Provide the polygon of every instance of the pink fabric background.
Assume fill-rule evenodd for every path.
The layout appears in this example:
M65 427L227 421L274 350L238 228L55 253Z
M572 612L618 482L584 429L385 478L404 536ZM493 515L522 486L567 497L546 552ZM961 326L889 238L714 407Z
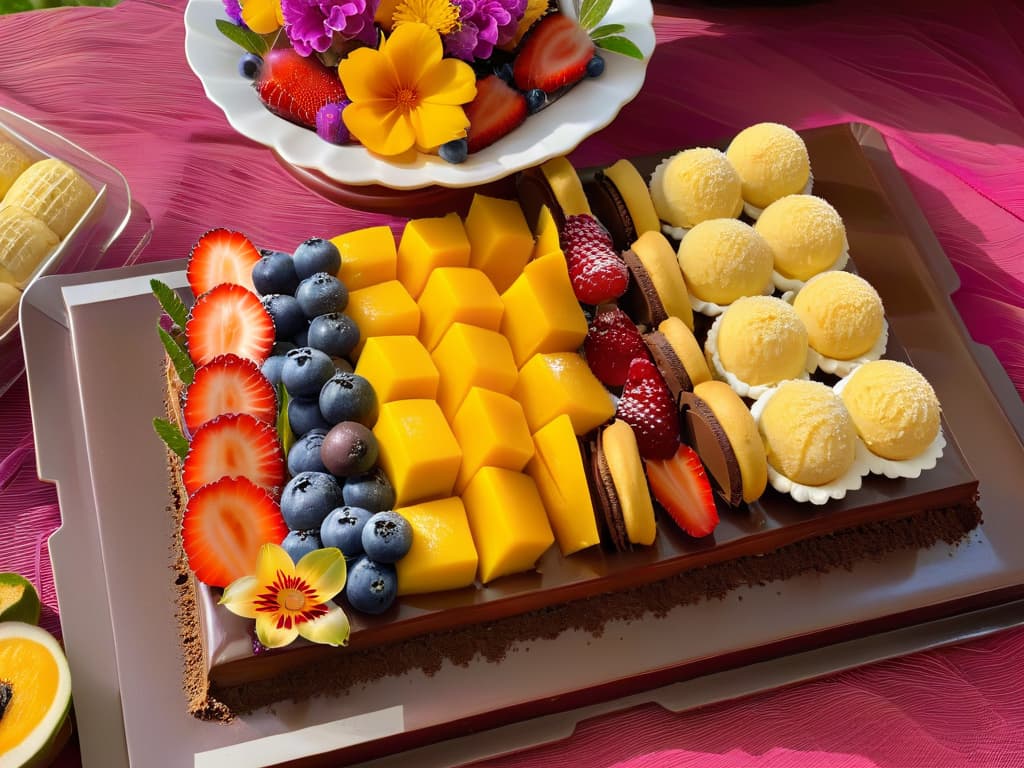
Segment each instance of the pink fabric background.
M755 121L772 119L801 128L856 119L880 129L963 283L954 300L976 340L992 346L1020 392L1024 390L1024 223L1024 9L1009 0L948 3L863 0L760 9L657 5L658 44L644 91L608 129L586 141L573 157L581 164L718 140ZM142 260L179 259L204 229L223 224L247 232L256 242L290 249L304 237L384 222L383 218L336 208L295 183L263 148L235 136L220 112L206 101L183 56L182 3L126 0L116 9L68 9L0 17L0 104L46 124L121 169L154 222L155 232ZM673 716L652 706L586 723L566 742L485 763L490 768L524 768L528 766L778 768L812 765L827 768L1024 765L1024 629L954 648L905 658L693 713ZM45 602L43 626L60 632L45 540L60 520L53 489L36 481L24 380L0 399L0 569L24 572L37 584ZM80 764L74 744L61 756L60 767ZM115 248L107 262L113 266L126 255Z

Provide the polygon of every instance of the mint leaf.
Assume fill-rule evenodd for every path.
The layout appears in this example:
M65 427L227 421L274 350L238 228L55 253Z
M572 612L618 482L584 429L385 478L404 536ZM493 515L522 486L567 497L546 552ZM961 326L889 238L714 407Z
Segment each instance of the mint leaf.
M631 41L625 37L617 36L611 36L595 40L595 45L600 48L618 53L639 60L643 60L644 56L640 49Z
M579 20L580 25L586 30L592 29L598 25L607 13L611 6L613 0L583 0Z
M223 19L216 19L216 27L227 38L245 50L256 55L263 56L268 52L269 46L266 40L261 36L249 30Z
M602 38L614 35L619 35L625 31L625 26L621 24L611 24L598 27L590 32L590 37L595 41Z
M191 384L194 378L195 368L188 354L182 346L175 340L158 324L157 329L162 343L176 371L178 376L185 385Z
M279 434L283 452L286 458L294 442L294 436L289 424L288 413L288 405L290 398L286 389L283 383L278 385L278 414L276 422L276 427Z
M182 433L178 426L162 418L154 418L153 423L153 429L169 449L182 459L186 458L189 448L189 443Z
M183 329L187 321L188 310L176 292L161 281L152 278L150 282L151 289L164 311L175 325Z

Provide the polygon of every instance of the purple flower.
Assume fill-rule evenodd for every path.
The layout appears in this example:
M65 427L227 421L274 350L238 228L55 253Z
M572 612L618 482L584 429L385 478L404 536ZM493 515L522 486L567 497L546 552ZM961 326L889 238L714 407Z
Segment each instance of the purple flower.
M476 58L483 59L490 57L495 45L503 45L511 40L525 11L527 0L452 0L452 3L460 8L459 29L444 36L445 49L451 55L466 61L471 61Z
M336 33L346 39L357 39L370 45L376 44L377 39L374 18L379 0L281 0L282 12L285 24L285 30L296 52L303 56L309 56L313 51L324 52L330 48Z
M240 0L222 0L224 9L230 20L237 25L245 27L241 14Z

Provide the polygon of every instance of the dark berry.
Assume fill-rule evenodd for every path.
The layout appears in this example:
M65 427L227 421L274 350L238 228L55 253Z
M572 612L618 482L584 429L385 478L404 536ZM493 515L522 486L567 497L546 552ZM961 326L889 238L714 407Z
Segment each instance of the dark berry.
M353 609L367 614L381 614L391 606L397 595L397 575L394 565L376 562L364 557L357 560L348 573L345 592L346 598Z
M264 307L270 315L274 323L276 341L290 341L298 332L307 327L307 320L298 302L293 296L285 294L270 294L264 296L261 300Z
M345 286L332 274L325 272L320 272L302 280L295 292L295 297L307 318L311 320L320 315L339 312L343 312L348 302L348 292Z
M291 396L301 398L317 398L324 385L335 373L334 365L329 356L323 352L309 347L299 347L286 353L281 373L281 379Z
M321 446L327 431L321 428L315 428L302 435L292 446L288 453L287 460L288 471L292 475L296 475L304 471L328 472L320 457Z
M441 145L439 149L439 154L442 159L453 164L458 164L464 162L468 155L468 140L464 138L453 140Z
M411 526L405 518L393 511L388 510L374 514L366 524L362 532L362 546L368 558L381 563L396 563L407 554L412 544L413 531Z
M326 432L331 426L322 416L316 399L294 397L288 402L287 411L289 425L295 436L302 437L311 432L317 430Z
M313 530L291 530L281 543L282 548L289 554L293 562L297 563L305 554L323 547L319 535L319 530Z
M531 89L525 93L528 112L532 114L541 110L547 104L547 95L542 89Z
M381 467L377 467L367 474L348 478L343 487L343 495L346 505L361 507L373 512L377 512L392 509L396 501L396 495L392 485Z
M370 428L375 423L378 409L376 393L368 380L362 376L352 373L339 372L334 374L323 386L319 395L320 410L326 420L332 425L347 421L358 422Z
M328 470L337 477L343 478L366 473L376 464L379 453L379 447L375 436L368 428L356 422L341 422L330 429L321 446L321 459Z
M333 357L344 357L350 354L359 341L360 335L358 327L352 318L342 312L336 312L317 316L310 322L307 340L308 345L322 351Z
M316 131L319 137L333 144L346 144L350 139L350 133L342 119L342 113L344 109L350 102L346 99L341 102L326 104L318 110L316 117Z
M326 272L334 276L339 271L341 262L340 253L335 245L328 240L320 238L311 238L300 244L294 252L293 257L296 272L300 280L307 278L319 272Z
M283 252L270 250L260 250L261 258L252 268L252 277L254 286L261 295L276 294L294 294L299 282L291 255Z
M605 61L601 56L595 55L588 63L586 71L588 76L594 78L599 77L605 71Z
M239 73L245 78L253 80L257 77L263 64L263 59L259 56L251 52L247 52L241 56L238 66Z
M363 554L362 536L364 527L373 514L369 511L361 508L346 505L331 511L324 520L320 530L320 538L324 546L339 548L347 559L351 560Z
M336 479L329 474L316 472L303 472L292 478L283 489L280 504L282 517L290 530L319 530L324 520L331 510L343 505L342 488Z

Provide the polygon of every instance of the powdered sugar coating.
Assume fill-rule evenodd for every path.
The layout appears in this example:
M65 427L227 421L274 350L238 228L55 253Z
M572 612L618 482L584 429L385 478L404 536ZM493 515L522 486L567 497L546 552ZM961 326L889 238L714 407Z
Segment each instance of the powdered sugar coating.
M688 229L707 219L737 217L742 209L741 182L739 175L720 150L705 147L685 150L662 161L652 175L650 185L651 196L660 219L672 226Z
M793 307L807 329L810 347L821 355L840 360L851 360L864 355L874 347L882 333L885 322L882 301L874 287L860 276L844 271L829 271L816 276L806 283L796 296Z
M788 379L807 378L809 353L806 329L792 306L778 298L767 296L754 296L738 299L716 320L708 337L708 344L713 346L712 360L716 367L731 374L749 387L773 385ZM750 392L743 392L740 396L748 396Z
M793 129L778 123L765 122L751 126L738 133L726 151L726 155L742 179L742 194L744 201L762 209L781 197L799 192L805 188L810 176L810 163L807 149L802 139Z
M781 276L806 281L835 264L847 247L846 231L841 217L827 201L812 195L789 195L778 200L766 208L753 226L768 243L773 252L775 269Z
M695 298L720 305L727 305L744 296L763 294L770 284L774 258L766 241L749 225L736 219L709 219L695 226L678 247L678 260L689 291Z

